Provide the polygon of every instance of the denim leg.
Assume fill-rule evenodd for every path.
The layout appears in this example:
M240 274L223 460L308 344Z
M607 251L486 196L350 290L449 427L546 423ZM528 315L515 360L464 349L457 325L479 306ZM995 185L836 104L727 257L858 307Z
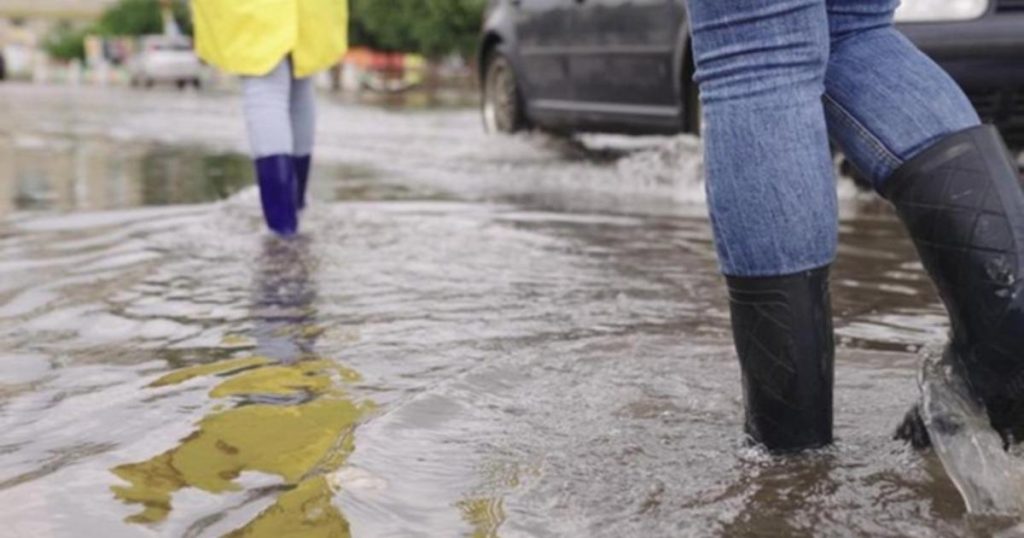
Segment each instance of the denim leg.
M877 190L901 164L946 135L977 125L981 122L972 106L956 83L937 65L892 26L893 13L900 0L827 0L831 40L831 49L825 81L825 105L830 135L856 167L870 178Z
M829 148L826 122L822 101L829 50L829 32L825 0L688 0L696 71L704 113L705 169L710 212L721 269L728 276L746 277L787 275L828 265L835 257L837 238L837 208L834 173Z

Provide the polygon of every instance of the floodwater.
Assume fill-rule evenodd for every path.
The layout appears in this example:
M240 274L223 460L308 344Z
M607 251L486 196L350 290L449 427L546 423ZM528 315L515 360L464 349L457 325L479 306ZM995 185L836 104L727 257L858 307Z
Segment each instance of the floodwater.
M838 337L835 448L778 459L743 444L738 366L732 351L725 298L703 212L698 143L691 139L598 137L568 142L538 135L487 138L471 109L402 111L323 101L311 206L300 238L284 242L264 235L247 161L238 104L233 96L0 85L0 521L9 536L580 536L984 536L1013 527L1013 520L971 515L933 453L917 453L891 437L905 410L919 398L915 380L922 347L942 341L946 328L942 308L887 207L842 181L842 249L832 280Z

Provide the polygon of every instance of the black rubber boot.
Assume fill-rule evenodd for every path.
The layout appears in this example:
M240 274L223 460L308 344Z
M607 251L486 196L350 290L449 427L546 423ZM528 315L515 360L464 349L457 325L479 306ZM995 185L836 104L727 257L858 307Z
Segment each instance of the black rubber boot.
M925 268L934 281L951 319L950 350L973 393L984 403L993 426L1007 440L1020 439L1021 405L1024 400L1024 194L1016 165L996 129L990 126L980 126L950 135L905 163L887 182L882 194L891 201L913 240Z
M784 452L824 446L832 443L834 338L828 286L828 267L786 276L762 278L726 277L729 288L734 338L741 365L746 414L745 429L750 438L772 451Z

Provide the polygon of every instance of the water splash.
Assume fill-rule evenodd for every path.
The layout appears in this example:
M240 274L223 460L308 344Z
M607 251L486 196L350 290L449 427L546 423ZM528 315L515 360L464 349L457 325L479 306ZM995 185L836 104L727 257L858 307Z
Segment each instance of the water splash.
M927 352L921 372L920 383L922 394L921 414L934 448L948 475L961 494L970 514L1024 514L1024 466L1006 451L1001 437L991 428L987 414L982 404L971 395L965 381L955 368L952 353L948 350L942 353Z

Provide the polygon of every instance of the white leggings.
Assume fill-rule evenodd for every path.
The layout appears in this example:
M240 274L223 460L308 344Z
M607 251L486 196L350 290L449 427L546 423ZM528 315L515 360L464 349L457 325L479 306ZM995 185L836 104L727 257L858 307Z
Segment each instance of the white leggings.
M276 155L310 156L313 148L315 124L315 102L312 78L293 79L290 58L285 57L272 71L263 76L242 78L244 108L253 159Z

